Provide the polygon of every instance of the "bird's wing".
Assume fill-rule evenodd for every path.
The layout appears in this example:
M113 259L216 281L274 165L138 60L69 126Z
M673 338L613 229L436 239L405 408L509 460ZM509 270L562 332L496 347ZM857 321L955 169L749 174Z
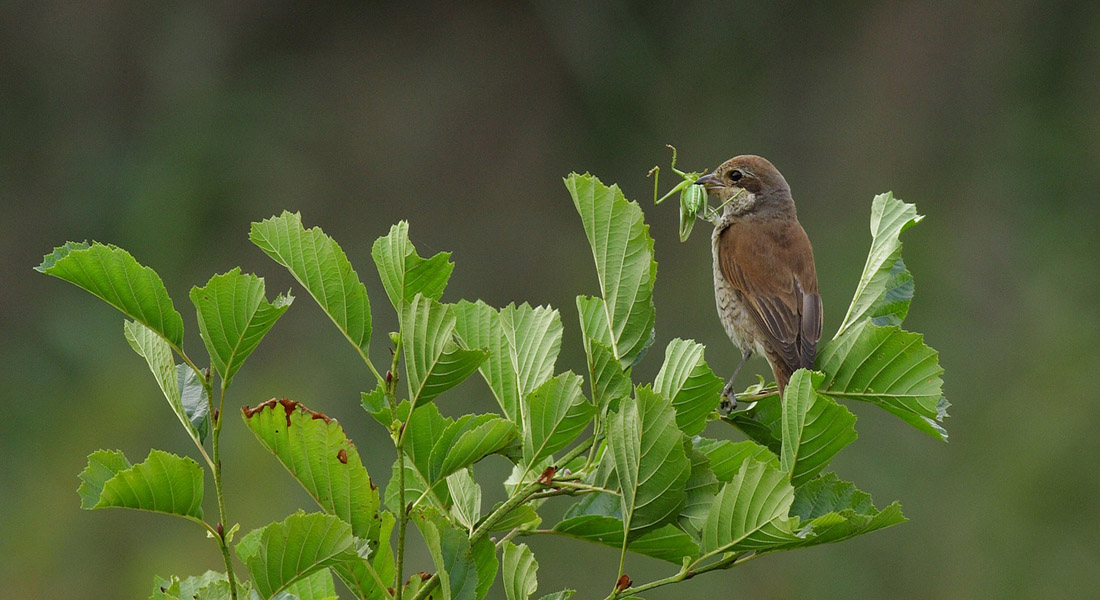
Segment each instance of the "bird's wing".
M784 368L784 380L800 367L812 368L822 327L822 309L812 251L808 237L796 220L782 223L732 224L720 233L719 242L720 269L727 282L738 294L764 337L764 346Z

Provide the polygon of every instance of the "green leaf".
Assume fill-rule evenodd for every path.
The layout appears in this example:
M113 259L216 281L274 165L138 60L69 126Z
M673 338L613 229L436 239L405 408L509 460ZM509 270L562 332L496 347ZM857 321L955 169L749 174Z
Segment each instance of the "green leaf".
M166 579L155 575L154 580L154 591L149 600L180 600L180 579L176 575Z
M582 396L582 378L570 371L548 380L528 395L526 400L528 417L524 422L523 447L524 461L528 469L572 443L589 424L594 414L594 407Z
M791 484L797 487L807 482L823 470L837 453L856 439L855 416L833 400L815 391L824 379L824 374L800 369L795 372L786 388L782 409L782 425L781 470L790 473Z
M419 511L413 513L413 519L426 542L438 573L444 600L477 600L478 570L468 538L465 532L454 527L445 519L431 511Z
M406 426L404 448L411 461L423 475L426 480L432 472L432 453L440 439L449 428L454 425L454 420L443 416L434 404L428 404L415 409L408 418Z
M368 351L371 332L371 317L369 299L365 288L340 246L317 226L307 230L302 226L300 214L285 211L279 216L251 224L250 240L276 262L287 268L294 277L310 294L352 345L365 357Z
M773 395L761 399L747 409L736 411L723 419L735 426L753 442L762 446L774 453L777 458L780 453L782 443L781 436L782 404L778 395Z
M91 293L155 332L169 343L175 351L181 352L183 337L183 324L181 314L176 311L163 283L155 271L138 263L127 251L113 245L68 242L44 257L42 262L35 270L67 281Z
M854 296L846 315L834 339L838 338L850 328L869 316L878 319L880 324L899 324L906 314L913 291L911 276L900 261L902 245L899 238L901 232L922 220L923 216L917 214L915 205L894 198L892 192L876 195L872 203L871 224L872 244Z
M454 267L453 263L449 262L450 253L441 252L428 259L420 258L408 236L408 221L401 221L392 227L388 234L377 239L373 245L371 253L390 301L399 314L417 293L436 300L441 298Z
M565 521L575 517L592 515L613 517L621 522L622 518L622 506L619 493L597 492L583 495L580 499L567 509L561 520Z
M624 527L622 520L621 503L616 495L604 493L587 494L567 510L562 521L553 528L554 533L608 546L620 550L622 546ZM672 525L665 525L631 540L628 551L680 565L684 557L698 558L699 554L698 545L690 535Z
M788 481L787 474L765 463L747 459L738 473L731 482L724 485L714 500L702 530L702 549L708 553L735 551L758 546L758 540L767 533L762 531L774 521L785 520L795 492Z
M468 348L483 348L489 352L489 356L479 367L480 373L488 385L506 417L516 423L521 422L517 376L510 354L511 350L507 339L503 334L500 313L479 299L475 304L464 300L453 306L452 310L456 318L455 334Z
M826 473L802 486L797 489L790 511L790 515L799 517L804 521L808 521L831 512L838 512L844 510L852 510L861 514L867 514L874 510L873 502L869 495L857 489L852 483L840 480L835 473Z
M767 463L772 469L780 470L779 458L766 447L749 440L734 443L728 440L715 440L706 438L696 437L693 441L694 448L706 455L711 469L718 481L727 483L733 480L746 460L751 458L755 462Z
M291 595L299 600L324 600L337 599L332 573L328 567L317 571L312 574L297 581L289 586L282 595Z
M587 342L597 342L607 347L615 360L619 360L615 350L612 336L613 332L608 319L608 307L602 298L584 295L578 295L576 300L582 335ZM619 364L619 369L623 370L632 366Z
M451 514L457 522L463 525L472 533L481 516L482 489L474 480L471 468L457 470L446 477L447 485L451 496L454 500L454 504L451 509Z
M800 540L791 543L791 547L805 547L822 544L839 542L894 525L902 523L907 520L903 515L899 504L894 502L881 511L873 510L866 513L858 513L852 510L828 513L810 521L801 523L803 529L795 534Z
M451 307L419 294L402 311L400 322L410 400L416 407L428 402L443 392L460 383L475 371L488 355L486 350L460 348L453 338L456 319Z
M190 297L197 310L200 333L209 353L212 363L227 387L237 371L278 319L286 312L293 300L289 294L278 296L272 304L265 298L265 285L263 279L251 274L242 274L239 267L224 274L213 276L204 287L192 287Z
M81 509L91 509L96 508L102 494L105 483L121 471L131 468L131 464L120 451L98 450L88 456L88 464L79 476L81 484L78 488L78 494L81 498Z
M560 349L563 329L559 312L547 306L532 307L526 303L516 306L512 303L500 310L501 330L508 343L508 358L516 375L518 398L524 398L553 376L554 368Z
M684 557L697 558L699 554L699 548L690 535L671 525L665 525L631 540L627 550L634 553L662 560L679 565ZM619 550L622 546L624 531L624 524L621 519L610 516L591 514L571 517L559 522L553 529L554 533L610 547Z
M440 437L432 451L430 479L432 483L474 463L506 446L517 434L514 424L507 420L491 415L464 415L447 428Z
M900 326L907 314L915 291L914 278L905 265L900 253L889 273L889 277L885 283L885 292L878 302L867 313L871 318L872 322L877 325L895 325Z
M391 477L386 487L384 501L389 510L398 511L402 504L407 505L420 499L429 486L425 478L412 462L408 460L405 461L405 493L403 501L399 499L399 461L395 460L392 466ZM432 486L432 492L426 495L426 500L434 507L442 510L451 504L445 485L438 483Z
M766 526L755 536L744 543L745 548L760 551L780 551L842 541L906 521L896 501L881 511L876 510L869 497L847 482L840 481L834 474L828 474L808 483L798 490L795 500L791 507L792 518L775 520Z
M924 344L922 335L904 331L896 327L881 327L864 320L847 330L842 336L829 342L820 350L817 360L818 368L827 375L821 391L832 397L872 402L920 430L945 441L947 435L941 424L946 415L947 402L942 395L942 370L938 362L938 352Z
M340 563L331 567L336 574L354 594L356 598L368 600L387 600L393 597L386 591L393 583L395 575L395 562L390 542L396 520L392 513L384 511L381 514L381 529L377 547L370 551L372 544L360 539L356 539L357 552L360 558Z
M529 504L519 506L511 511L505 516L498 521L494 523L490 530L491 533L519 529L523 531L533 530L541 524L542 520L535 507ZM500 502L493 506L494 511L500 507L504 502Z
M621 364L615 357L610 347L598 341L588 341L585 346L588 360L589 379L592 390L592 400L599 410L598 414L602 417L610 411L616 411L622 398L629 396L632 390L631 369L623 370Z
M181 404L186 418L198 433L200 444L206 439L210 429L210 406L209 395L198 373L193 370L188 364L176 364L177 375Z
M691 471L685 486L685 502L677 519L677 523L681 528L697 537L702 528L710 507L719 488L718 480L710 467L710 462L706 454L692 447L690 443L685 440L685 448L691 462Z
M719 406L724 382L714 374L704 360L704 346L693 341L678 338L671 341L666 349L665 360L654 382L654 390L672 400L678 426L688 435L696 435L702 432L706 424L707 418Z
M373 567L380 576L382 581L392 581L396 570L395 559L391 545L392 533L396 523L396 517L390 512L382 511L379 544L375 550L371 562Z
M178 576L172 576L168 578L154 577L154 591L150 598L152 600L231 600L232 596L227 577L223 572L208 571L202 575L189 577L181 580ZM237 590L239 598L251 598L251 582L237 580Z
M281 522L272 523L245 536L237 546L238 555L248 567L257 592L265 599L274 597L299 581L322 569L357 559L351 525L336 516L319 513L307 514L300 511Z
M486 596L496 577L499 568L499 564L496 555L496 544L491 539L484 537L472 546L472 557L474 561L478 577L476 592L476 600L482 600Z
M209 570L199 576L193 576L182 579L174 576L169 578L154 577L154 584L155 592L152 598L167 598L193 600L229 600L231 596L228 580L224 573Z
M242 536L235 547L235 553L242 562L245 562L259 553L260 542L264 532L264 528L257 528ZM303 511L298 511L299 515Z
M692 466L685 453L682 432L676 427L674 411L669 400L647 387L637 387L633 398L623 400L618 411L609 418L607 437L622 494L621 498L623 519L626 530L631 537L663 525L676 517L684 501L685 486Z
M454 424L453 420L442 416L434 404L429 403L414 410L409 417L405 429L404 449L408 459L405 463L406 481L406 495L403 502L397 501L399 495L398 488L399 461L394 462L393 473L386 491L386 505L396 512L401 506L417 500L424 491L428 489L428 480L432 472L432 452L445 431ZM433 492L428 494L427 499L432 505L441 510L451 504L446 486L434 480L432 488ZM438 460L442 461L442 454Z
M513 303L498 312L480 300L475 303L463 301L453 307L457 320L455 332L467 347L488 349L489 357L479 368L506 417L522 427L521 400L551 377L560 349L563 328L558 311L547 307L532 308L525 303L517 307Z
M182 364L178 366L174 363L171 346L158 334L144 325L134 321L124 321L124 335L130 345L138 355L145 359L170 407L191 438L201 445L209 430L209 420L208 415L209 405L205 391L198 375L189 366Z
M396 522L396 517L391 513L383 511L381 515L381 524L380 541L370 561L373 571L378 574L379 587L374 589L378 593L368 596L373 598L383 596L386 588L382 583L393 581L396 571L395 559L391 544L392 533Z
M356 446L347 438L338 421L313 411L294 401L272 399L254 408L243 407L242 415L247 426L266 449L273 454L306 490L326 513L332 514L351 524L353 535L366 539L377 539L379 523L379 495L363 465Z
M192 459L153 449L144 462L132 466L120 451L99 450L88 456L88 464L79 476L82 482L78 489L82 509L96 509L112 507L136 509L175 515L201 522L204 477L202 468Z
M188 577L179 581L179 596L182 598L210 598L214 596L224 588L225 595L229 596L228 579L224 573L208 570L203 575Z
M394 421L395 417L388 403L385 395L386 389L380 385L369 393L365 392L361 392L361 404L364 410L382 426L391 429L394 425Z
M655 311L652 296L657 267L653 257L653 244L639 204L627 200L617 185L605 186L595 176L574 174L567 177L565 182L580 216L593 253L602 297L590 303L596 312L603 312L601 321L585 310L581 312L587 339L606 342L624 367L636 363L653 342Z
M445 486L440 482L449 475L465 468L508 445L517 434L514 424L493 414L465 415L454 421L441 415L434 404L427 404L414 410L406 426L405 451L409 459L406 463L406 503L417 499L430 484L433 492L428 495L429 500L439 509L452 505ZM387 490L386 501L388 506L398 507L396 486L397 466L395 462L394 475Z
M528 546L524 544L516 545L510 542L505 542L503 546L503 582L507 600L527 600L537 591L537 576L538 564Z

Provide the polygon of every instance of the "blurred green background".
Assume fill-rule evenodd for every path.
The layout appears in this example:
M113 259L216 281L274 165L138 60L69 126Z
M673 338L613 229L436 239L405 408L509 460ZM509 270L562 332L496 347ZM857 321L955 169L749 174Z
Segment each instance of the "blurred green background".
M948 445L932 440L871 406L855 406L860 437L832 466L884 505L899 499L912 522L850 542L779 555L647 594L647 598L1045 598L1086 596L1100 587L1099 416L1089 378L1100 372L1100 236L1100 2L583 3L539 2L296 5L288 3L7 2L0 3L0 451L0 588L5 598L146 598L154 574L195 574L221 565L215 547L194 524L139 512L79 510L75 478L95 448L120 448L137 461L152 447L193 454L144 365L122 338L122 315L68 284L31 272L43 254L68 239L120 244L160 273L184 316L191 355L203 353L187 290L236 265L266 277L270 297L293 286L289 276L246 240L249 223L291 208L341 241L374 298L375 356L387 359L384 333L396 327L369 257L370 243L404 217L422 254L451 249L457 266L445 299L546 302L562 310L566 331L559 369L582 369L574 296L597 290L589 250L561 177L573 170L593 172L644 204L658 261L656 349L635 372L642 380L654 376L666 341L681 335L707 343L709 364L728 375L737 356L714 316L707 230L679 244L674 206L652 207L649 167L668 162L667 142L680 147L681 167L703 170L741 152L765 155L785 173L816 251L829 333L842 318L868 246L868 208L873 195L890 189L928 216L902 239L918 290L907 324L940 351L951 412ZM374 385L353 352L303 291L237 378L229 402L233 408L284 395L341 419L377 478L386 480L393 448L359 408L359 392ZM311 502L232 417L223 436L230 516L249 531ZM602 597L614 578L616 552L570 540L531 540L540 564L540 593L573 585L581 598ZM462 385L440 406L448 415L495 406L479 379ZM663 563L631 556L627 570L640 581L672 570ZM490 459L478 471L485 483L504 474L504 462ZM416 552L412 568L429 569L425 552Z

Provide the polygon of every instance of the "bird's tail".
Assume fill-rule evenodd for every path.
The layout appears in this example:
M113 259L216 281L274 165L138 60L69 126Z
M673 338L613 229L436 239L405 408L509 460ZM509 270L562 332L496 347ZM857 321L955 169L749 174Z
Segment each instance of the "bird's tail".
M781 401L783 397L784 391L790 380L796 368L792 368L784 362L780 360L772 363L773 372L777 385Z
M813 369L813 358L810 358L805 365L792 367L782 360L769 360L773 370L773 374L777 384L780 397L782 399L786 387L795 371L799 368Z

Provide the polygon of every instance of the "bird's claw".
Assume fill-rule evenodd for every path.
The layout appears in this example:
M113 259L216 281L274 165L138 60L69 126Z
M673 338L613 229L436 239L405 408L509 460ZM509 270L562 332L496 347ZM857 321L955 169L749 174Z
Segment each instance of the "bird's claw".
M732 380L731 382L727 383L722 392L722 399L720 405L720 410L727 415L734 411L737 407L737 399Z

